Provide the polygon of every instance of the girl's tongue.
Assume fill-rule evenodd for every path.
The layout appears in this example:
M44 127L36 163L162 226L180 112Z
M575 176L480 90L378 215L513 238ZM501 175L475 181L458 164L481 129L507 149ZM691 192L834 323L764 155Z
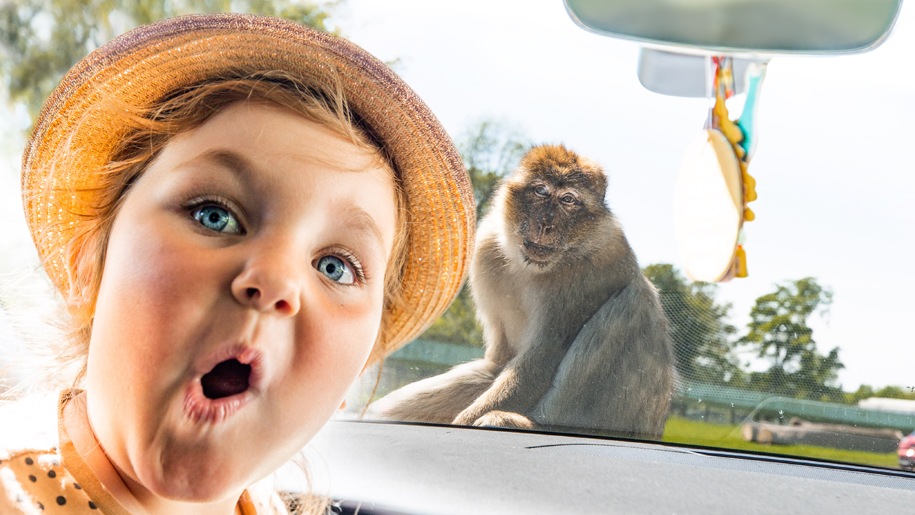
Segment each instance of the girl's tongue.
M241 393L247 390L249 386L249 380L252 366L240 363L237 359L229 359L218 364L209 372L201 377L201 383L203 388L203 392L206 397L212 399L217 399L234 395Z

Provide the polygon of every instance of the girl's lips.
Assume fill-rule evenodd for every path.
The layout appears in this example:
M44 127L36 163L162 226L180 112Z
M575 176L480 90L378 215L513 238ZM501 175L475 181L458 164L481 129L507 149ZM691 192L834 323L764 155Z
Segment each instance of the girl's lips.
M227 419L242 408L256 396L263 388L263 356L259 350L242 344L237 344L224 347L198 364L195 368L195 374L186 391L184 403L185 414L193 421L198 422L216 423ZM217 398L210 398L205 394L201 379L205 375L211 372L219 364L225 361L234 359L243 365L250 365L250 372L245 390L235 394Z
M205 396L199 378L188 385L184 403L184 410L186 415L195 422L216 423L226 420L250 402L254 396L250 388L243 392L230 396L217 399L211 399Z

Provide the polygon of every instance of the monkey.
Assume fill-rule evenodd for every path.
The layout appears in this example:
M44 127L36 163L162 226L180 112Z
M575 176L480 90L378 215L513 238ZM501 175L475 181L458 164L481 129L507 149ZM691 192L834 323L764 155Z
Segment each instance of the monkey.
M448 424L506 427L659 439L662 434L674 386L675 360L667 320L654 287L642 273L619 222L605 203L607 178L601 166L561 145L543 145L532 148L522 159L517 169L500 183L487 215L481 220L469 274L470 289L484 333L484 358L459 365L443 374L407 385L371 405L370 412L382 418Z

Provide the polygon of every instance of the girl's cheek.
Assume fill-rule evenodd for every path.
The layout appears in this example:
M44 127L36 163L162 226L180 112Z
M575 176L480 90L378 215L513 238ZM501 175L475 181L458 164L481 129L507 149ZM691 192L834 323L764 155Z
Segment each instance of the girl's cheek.
M136 288L144 288L136 294L154 301L172 300L177 301L191 293L189 290L194 284L217 279L217 254L200 245L194 245L192 239L167 224L162 227L140 228L145 230L130 231L122 240L123 244L119 246L120 267L125 272L122 280Z
M380 293L357 303L326 303L322 308L307 302L303 303L303 309L320 309L323 313L303 318L312 330L300 330L300 355L305 360L318 358L327 370L354 370L355 374L361 370L368 355L374 345L380 330L383 306L383 299ZM319 336L320 344L309 338Z
M103 274L97 316L109 317L109 326L126 337L131 337L131 345L138 350L144 350L172 328L183 327L183 320L195 317L195 312L206 304L199 296L208 289L204 282L208 280L206 269L210 267L206 258L181 247L179 237L164 230L155 231L155 223L138 226L119 225L117 219L109 243L107 260Z

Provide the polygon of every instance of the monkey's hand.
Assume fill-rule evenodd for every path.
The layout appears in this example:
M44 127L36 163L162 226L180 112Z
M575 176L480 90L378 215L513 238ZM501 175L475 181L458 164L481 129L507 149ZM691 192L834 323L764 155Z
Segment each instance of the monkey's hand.
M458 425L473 425L477 420L494 411L522 414L527 414L533 409L552 385L552 380L567 348L563 343L563 339L547 328L537 332L537 340L526 346L527 350L512 360L495 379L492 385L455 418L453 424Z
M524 416L516 413L495 410L487 413L477 419L472 425L482 427L497 427L521 429L526 429L530 430L535 428L535 424L531 420Z

